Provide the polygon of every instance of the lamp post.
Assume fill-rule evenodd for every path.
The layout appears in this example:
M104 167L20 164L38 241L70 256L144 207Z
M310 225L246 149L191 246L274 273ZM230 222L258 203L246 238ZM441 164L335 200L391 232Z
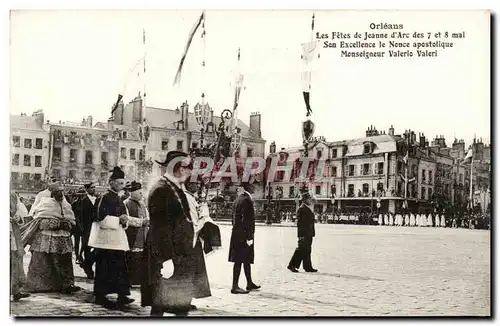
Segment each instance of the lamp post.
M268 225L272 224L272 220L271 222L272 216L271 202L272 200L272 191L270 183L268 183L268 191L267 200L266 219L266 224Z
M280 199L282 198L283 194L283 187L281 186L277 186L275 191L276 193L276 201L277 199L276 206L276 210L275 217L277 222L281 222L280 209Z

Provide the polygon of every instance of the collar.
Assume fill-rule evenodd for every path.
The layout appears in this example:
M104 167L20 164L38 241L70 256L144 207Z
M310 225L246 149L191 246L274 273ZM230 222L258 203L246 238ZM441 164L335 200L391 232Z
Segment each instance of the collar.
M167 172L164 175L165 179L166 178L174 184L180 189L184 191L186 191L185 185L180 183L177 178L173 176Z

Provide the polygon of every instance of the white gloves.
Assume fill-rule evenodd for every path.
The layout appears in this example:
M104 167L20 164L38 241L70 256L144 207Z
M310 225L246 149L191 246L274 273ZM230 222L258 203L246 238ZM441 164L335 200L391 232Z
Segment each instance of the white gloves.
M163 278L167 279L171 277L173 277L172 276L174 272L174 267L172 259L165 261L162 266L161 273Z
M248 246L249 246L253 245L253 240L248 240L246 241Z

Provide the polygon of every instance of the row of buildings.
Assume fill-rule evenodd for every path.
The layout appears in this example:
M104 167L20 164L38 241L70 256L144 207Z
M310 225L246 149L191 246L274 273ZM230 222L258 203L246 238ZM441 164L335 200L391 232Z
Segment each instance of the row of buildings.
M66 187L76 188L90 181L105 188L110 170L113 166L121 166L129 180L139 180L146 184L164 173L155 160L164 160L165 154L171 150L180 150L187 151L200 145L201 132L194 113L190 112L187 102L174 110L149 107L143 108L141 95L126 104L120 102L112 117L106 122L94 121L92 116L85 117L78 123L45 120L43 111L34 112L31 116L24 114L10 116L11 128L11 180L12 188L25 195L34 194L42 188L46 178L52 175L63 181ZM239 119L237 124L242 138L240 153L243 157L250 156L264 157L265 143L261 133L261 113L252 113L249 126ZM203 134L204 145L216 142L215 131L222 119L214 115L211 109L208 125Z
M443 136L436 136L430 144L424 134L408 130L401 134L396 134L392 125L387 133L370 126L366 131L365 136L357 139L329 142L321 138L310 145L308 156L317 161L326 160L322 182L309 182L308 186L316 196L318 200L316 207L317 212L330 212L334 210L342 212L397 212L406 207L413 212L425 213L449 209L466 210L469 202L471 177L470 161L464 162L468 150L463 139L456 139L449 148ZM474 206L484 212L489 209L491 182L491 147L483 143L481 139L473 139L473 166L472 181ZM270 197L280 197L281 210L292 211L296 209L298 190L303 184L296 182L296 172L288 182L283 182L283 174L277 173L273 180L267 180L265 193ZM273 142L270 147L269 158L279 157L279 165L292 165L303 153L304 147L286 148L277 149ZM407 190L405 197L405 183Z
M317 211L363 211L398 212L405 203L412 211L424 213L449 206L466 207L469 201L471 180L470 163L463 162L469 147L474 147L472 183L474 203L484 211L488 209L490 201L491 177L491 147L477 138L467 148L464 140L455 139L449 148L443 136L436 136L430 143L424 135L409 130L397 135L392 125L387 133L370 126L362 138L330 142L320 137L310 145L308 156L326 162L322 181L308 184L318 199ZM154 160L162 160L169 150L187 151L200 145L202 135L194 113L190 112L187 103L174 110L149 107L143 108L141 95L126 105L120 102L112 117L106 122L94 122L90 115L78 123L45 121L43 111L36 111L31 115L11 115L11 178L13 188L22 193L34 193L40 190L46 177L52 174L64 182L67 187L78 187L90 180L105 188L110 168L116 165L122 167L128 180L139 180L146 184L162 175L164 171ZM264 211L269 203L278 201L280 210L295 210L300 186L294 177L288 182L283 182L283 175L278 173L272 181L264 177L255 195L257 211ZM248 125L238 119L238 126L241 130L242 140L239 155L244 158L254 156L265 157L265 141L262 137L260 113L252 113ZM268 160L278 156L280 165L294 164L304 151L303 147L283 148L277 150L274 141L269 148ZM204 144L211 144L217 140L215 130L222 119L211 112L203 134ZM404 195L406 176L409 181Z

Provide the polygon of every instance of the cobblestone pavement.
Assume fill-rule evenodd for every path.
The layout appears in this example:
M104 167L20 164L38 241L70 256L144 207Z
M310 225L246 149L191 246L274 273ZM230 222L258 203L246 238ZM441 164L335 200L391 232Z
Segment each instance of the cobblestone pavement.
M262 285L262 289L246 295L234 295L230 293L232 266L227 260L230 226L222 224L223 249L205 258L212 290L212 297L193 300L198 310L189 314L195 316L490 316L490 232L481 230L337 225L317 225L312 254L313 265L319 269L319 273L290 273L286 267L296 245L296 228L257 226L255 244L256 259L252 272L256 283ZM79 267L75 267L76 283L85 289L74 295L50 294L36 294L17 303L11 303L11 315L19 316L149 316L149 308L141 308L139 290L134 288L132 296L136 300L127 311L109 311L93 303L92 282L84 279L83 273ZM247 286L243 273L240 279L240 287ZM25 270L30 257L26 257Z

